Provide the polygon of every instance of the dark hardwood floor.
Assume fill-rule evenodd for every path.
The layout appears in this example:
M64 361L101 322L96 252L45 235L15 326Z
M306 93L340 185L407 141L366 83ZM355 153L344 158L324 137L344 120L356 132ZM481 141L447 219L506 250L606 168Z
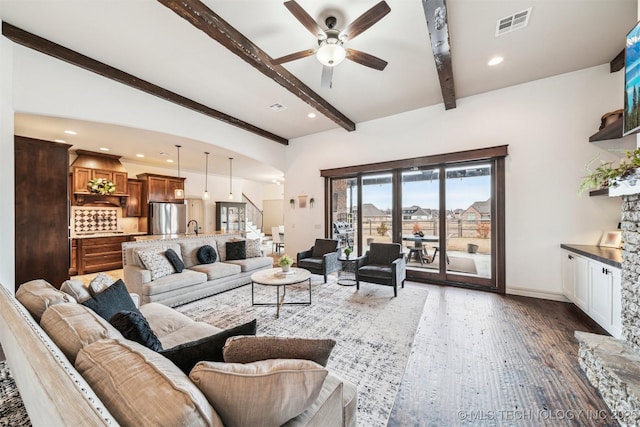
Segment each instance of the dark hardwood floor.
M455 426L459 425L516 426L618 426L598 392L590 384L578 365L578 344L572 333L576 330L607 334L572 304L524 297L508 296L459 288L411 283L410 286L428 286L429 293L403 380L390 417L388 426Z

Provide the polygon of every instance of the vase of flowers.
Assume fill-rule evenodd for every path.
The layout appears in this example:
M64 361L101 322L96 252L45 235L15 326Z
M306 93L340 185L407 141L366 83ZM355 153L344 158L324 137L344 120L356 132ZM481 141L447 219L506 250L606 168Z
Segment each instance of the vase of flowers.
M104 178L95 178L90 180L89 181L87 187L91 193L103 195L110 195L114 193L116 189L115 184L111 181Z
M279 259L279 264L282 269L282 273L286 273L290 272L290 268L293 263L293 260L289 255L285 254Z

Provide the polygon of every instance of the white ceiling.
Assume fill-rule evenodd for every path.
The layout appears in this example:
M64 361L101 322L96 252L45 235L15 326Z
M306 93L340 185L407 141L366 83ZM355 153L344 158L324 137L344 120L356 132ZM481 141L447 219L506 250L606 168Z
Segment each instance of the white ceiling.
M312 108L155 0L0 0L0 19L18 27L288 139L337 128L337 124L318 113L315 119L306 118ZM624 37L636 21L638 0L449 0L446 4L456 95L458 99L501 88L610 62L624 47ZM389 64L384 71L377 71L347 60L335 68L332 89L320 88L321 65L313 56L284 64L287 69L356 124L370 120L443 103L421 0L387 0L392 12L346 45L386 60ZM285 8L282 0L204 0L205 4L273 58L317 46L316 40ZM16 134L52 140L54 134L70 127L82 128L83 139L72 148L95 150L108 143L112 153L134 160L137 152L149 151L161 135L152 132L94 123L77 123L71 118L62 119L18 114L16 118ZM221 159L235 156L234 173L249 179L261 179L278 171L238 154L213 147L206 143L163 136L182 146L181 159L186 169L202 170L202 152L208 150ZM376 4L378 0L298 0L299 4L320 23L330 13L338 18L339 29ZM497 19L533 7L528 27L499 37L495 36ZM504 62L496 67L487 67L487 60L496 55L504 56ZM284 105L286 110L276 113L267 107L275 102Z

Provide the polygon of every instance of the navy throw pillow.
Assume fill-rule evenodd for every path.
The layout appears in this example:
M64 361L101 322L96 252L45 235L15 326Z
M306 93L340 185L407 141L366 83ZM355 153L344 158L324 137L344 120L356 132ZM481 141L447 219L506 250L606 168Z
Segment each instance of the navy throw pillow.
M109 321L113 315L123 310L128 311L138 312L138 311L122 279L118 279L118 280L101 292L97 294L92 298L81 303L86 306L87 306L107 321Z
M205 245L198 249L197 254L197 258L201 264L210 264L215 262L217 258L217 254L215 250L211 245Z
M140 312L128 311L123 310L112 316L109 323L117 329L125 338L141 344L154 351L158 352L163 350L161 343L151 328L146 318Z
M246 259L246 247L244 239L243 241L234 241L226 242L226 260L239 260Z
M240 335L255 335L257 328L257 321L255 319L250 322L225 330L211 336L187 343L182 344L159 352L170 360L187 375L198 362L203 361L224 362L222 350L226 342L227 338Z
M165 255L168 260L176 271L176 272L181 273L185 267L183 262L176 252L172 249L168 249L165 251Z

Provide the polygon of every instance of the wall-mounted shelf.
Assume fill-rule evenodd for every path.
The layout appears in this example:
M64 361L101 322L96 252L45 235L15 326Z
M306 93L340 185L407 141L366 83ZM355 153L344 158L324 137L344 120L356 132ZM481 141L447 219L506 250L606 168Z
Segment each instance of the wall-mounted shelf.
M603 189L591 190L589 193L590 198L591 197L596 196L609 196L609 191L608 187Z
M594 142L606 140L622 138L623 121L622 117L614 122L608 125L601 130L596 133L589 138L589 142Z

